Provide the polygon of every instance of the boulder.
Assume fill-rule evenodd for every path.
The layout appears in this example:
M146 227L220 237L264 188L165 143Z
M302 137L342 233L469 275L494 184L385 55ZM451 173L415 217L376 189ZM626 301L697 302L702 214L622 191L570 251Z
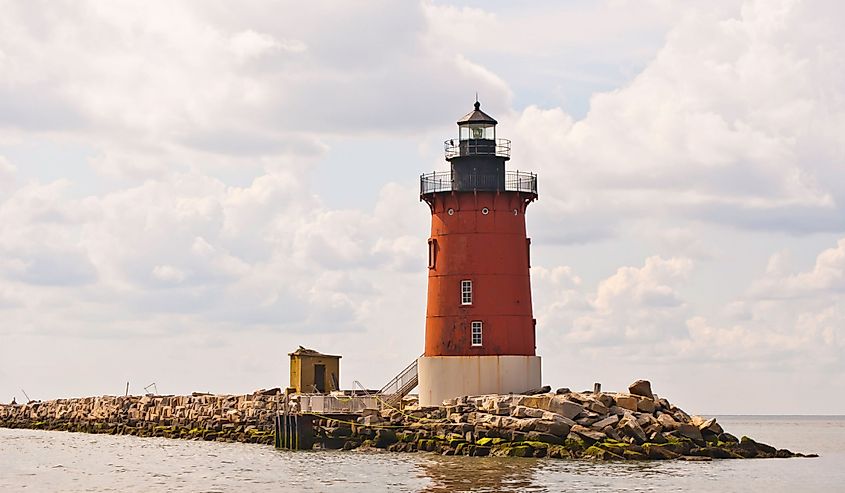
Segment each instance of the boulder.
M541 420L536 421L534 424L534 431L553 435L563 437L567 436L573 426L571 426L561 421Z
M622 437L621 436L617 431L616 429L611 426L607 426L601 430L608 438L618 441L622 441Z
M603 393L596 395L596 399L607 408L611 408L614 404L614 400L612 396L608 394Z
M667 460L679 458L679 454L676 453L668 449L668 448L649 443L644 445L643 448L646 455L649 459L658 460Z
M628 387L630 393L634 395L645 397L653 400L654 396L651 389L651 385L649 381L645 380L637 380Z
M575 425L570 432L575 434L583 440L588 443L593 443L602 441L607 438L604 433L586 428L579 425Z
M722 427L717 423L715 418L712 418L698 425L699 429L702 433L707 432L717 435L723 433Z
M609 409L601 403L597 401L589 401L585 404L585 408L599 415L606 415L609 413Z
M654 399L649 398L642 398L637 401L637 410L641 412L648 413L653 413L656 408Z
M691 424L683 423L678 426L677 430L680 435L687 438L691 439L695 441L700 441L704 440L698 427Z
M665 430L674 430L678 428L679 424L670 414L662 413L657 416L657 420L660 424Z
M397 438L396 434L393 430L387 429L378 429L375 436L374 445L378 448L386 448L390 445L397 442Z
M571 390L568 388L559 388L554 392L558 395L563 395L571 393Z
M514 401L516 405L542 410L548 410L551 396L547 394L542 395L528 396L522 396Z
M570 419L574 418L583 411L583 407L581 405L569 400L564 396L556 395L550 401L548 410L555 413Z
M526 441L533 442L539 442L559 445L563 444L565 435L561 436L556 434L546 433L536 431L532 431L526 435Z
M615 415L610 416L600 420L592 424L591 427L595 429L600 430L608 426L614 426L619 422L619 418Z
M541 409L533 407L527 407L523 405L518 405L512 409L511 414L512 416L522 418L542 418L544 411Z
M570 426L570 427L577 423L572 420L559 414L548 411L545 411L541 419L552 421L557 421L562 422Z
M638 409L637 403L638 399L630 395L620 395L615 396L616 404L619 407L631 411L637 411Z
M648 440L645 432L633 417L629 416L625 416L619 423L616 429L623 435L633 439L638 443L644 443Z
M521 393L524 395L534 395L547 393L551 392L551 387L549 386L543 386L541 387L527 390Z

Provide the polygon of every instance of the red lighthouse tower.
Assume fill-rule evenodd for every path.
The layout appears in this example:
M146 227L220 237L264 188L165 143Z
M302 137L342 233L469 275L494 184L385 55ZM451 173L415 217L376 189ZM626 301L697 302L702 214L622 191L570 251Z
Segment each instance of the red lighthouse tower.
M535 353L535 321L533 317L530 284L530 240L526 237L525 214L528 205L538 198L536 174L505 170L505 164L510 158L510 140L496 138L496 120L480 110L480 103L476 101L474 110L458 121L458 138L445 141L446 160L451 164L451 171L421 175L421 198L429 205L432 215L431 237L428 241L429 262L428 293L424 355L418 360L420 405L439 405L442 400L464 395L520 392L541 386L540 359Z

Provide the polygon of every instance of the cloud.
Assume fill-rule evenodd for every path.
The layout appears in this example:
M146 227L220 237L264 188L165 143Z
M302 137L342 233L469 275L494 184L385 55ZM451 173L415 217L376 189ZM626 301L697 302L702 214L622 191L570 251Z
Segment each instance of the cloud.
M775 9L770 2L747 2L736 17L723 17L697 12L686 16L668 32L666 43L647 66L623 88L593 95L586 118L576 121L558 109L527 108L516 118L517 140L521 145L518 159L535 165L545 194L559 199L538 206L546 215L573 220L578 231L579 216L590 215L611 235L620 221L662 215L745 228L800 233L843 230L845 195L844 155L834 129L845 130L845 107L842 103L843 71L831 69L845 63L845 55L832 20L842 13L842 6L832 1L810 5L799 2L780 2Z
M766 272L750 283L744 294L730 300L717 310L704 312L681 295L696 266L689 259L649 257L642 267L621 267L611 276L599 282L594 290L583 284L571 267L535 268L534 281L540 286L537 305L538 327L547 349L569 355L564 361L570 366L590 357L612 358L619 363L634 364L643 360L672 364L679 368L695 365L758 371L807 371L840 372L845 370L842 352L845 347L845 306L842 281L845 276L845 240L839 240L837 246L820 252L812 269L795 273L783 272L783 253L773 255Z

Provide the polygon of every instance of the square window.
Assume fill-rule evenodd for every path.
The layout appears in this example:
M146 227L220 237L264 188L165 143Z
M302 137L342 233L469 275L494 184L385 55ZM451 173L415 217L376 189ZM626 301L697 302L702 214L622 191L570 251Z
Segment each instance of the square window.
M473 321L471 324L471 342L472 346L482 346L482 321Z
M472 296L472 280L461 280L461 305L471 305L473 301Z

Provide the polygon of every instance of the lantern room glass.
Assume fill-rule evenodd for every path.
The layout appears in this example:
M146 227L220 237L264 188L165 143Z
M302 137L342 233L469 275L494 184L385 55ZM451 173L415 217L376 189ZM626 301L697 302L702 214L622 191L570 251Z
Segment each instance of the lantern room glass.
M489 124L468 124L460 126L460 140L495 140L495 125Z

